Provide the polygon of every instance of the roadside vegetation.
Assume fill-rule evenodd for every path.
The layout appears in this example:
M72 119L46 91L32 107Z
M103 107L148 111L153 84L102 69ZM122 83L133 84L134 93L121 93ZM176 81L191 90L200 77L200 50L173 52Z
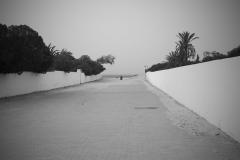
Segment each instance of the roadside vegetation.
M216 51L210 52L207 51L203 53L203 58L204 59L200 60L199 55L196 54L195 46L191 43L195 40L199 39L200 38L195 35L195 33L191 33L186 31L187 32L178 33L177 38L178 36L178 41L176 42L176 46L174 51L172 51L166 56L166 60L163 62L156 64L152 65L150 68L146 69L146 72L151 71L151 72L168 69L173 68L200 63L206 62L219 59L228 58L233 57L240 56L240 46L237 46L239 47L233 49L225 54L220 53Z
M37 73L44 73L52 71L77 72L77 69L81 69L86 75L95 75L100 73L105 70L104 66L102 65L107 63L112 64L114 63L115 57L111 55L103 56L95 61L91 59L88 55L84 55L78 58L78 59L74 57L72 52L65 49L59 50L54 49L57 47L50 44L46 46L41 36L33 29L26 25L18 25L7 26L0 23L0 73L16 73L20 74L25 71Z

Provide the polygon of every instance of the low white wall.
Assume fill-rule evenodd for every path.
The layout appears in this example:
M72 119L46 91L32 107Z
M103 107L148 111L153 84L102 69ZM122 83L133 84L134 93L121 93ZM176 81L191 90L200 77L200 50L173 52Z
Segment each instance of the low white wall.
M0 98L13 96L25 94L40 91L50 90L52 89L75 85L92 81L97 80L101 78L101 74L94 76L85 76L85 74L81 72L81 70L76 71L78 72L73 72L67 73L59 71L52 72L48 72L45 74L38 74L30 72L24 72L20 75L16 74L0 74Z
M240 142L240 70L240 57L234 57L236 58L231 58L203 63L194 65L181 67L172 69L154 72L147 72L147 78L153 85L162 90L193 111L205 118L210 122L216 126L220 128L232 137Z
M81 79L80 83L85 83L94 81L98 80L102 78L102 74L101 73L97 75L87 76L83 73L81 73L81 77L80 75Z

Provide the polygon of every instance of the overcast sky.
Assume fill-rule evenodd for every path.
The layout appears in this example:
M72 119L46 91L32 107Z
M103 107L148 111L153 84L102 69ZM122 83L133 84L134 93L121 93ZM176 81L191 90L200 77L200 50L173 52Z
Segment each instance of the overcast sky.
M78 58L85 53L94 59L106 54L113 54L116 58L116 63L108 69L107 73L115 73L119 74L128 73L139 73L144 71L144 65L152 66L150 65L164 61L166 55L175 48L176 36L178 32L187 31L194 33L201 38L193 42L195 46L197 53L201 55L205 51L217 51L225 53L240 44L240 0L0 0L0 23L8 25L13 25L25 24L31 27L39 33L43 38L46 44L52 43L59 49L65 48L73 52L73 55Z

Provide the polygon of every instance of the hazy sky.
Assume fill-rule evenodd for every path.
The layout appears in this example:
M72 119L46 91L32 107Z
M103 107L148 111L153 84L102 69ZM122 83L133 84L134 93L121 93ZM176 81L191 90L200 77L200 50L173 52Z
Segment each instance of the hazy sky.
M27 24L38 32L43 38L46 44L52 43L59 49L65 48L73 52L73 55L78 58L85 53L94 59L106 54L113 54L116 58L116 63L108 69L107 73L136 73L143 72L145 65L151 66L152 64L164 61L166 55L175 48L176 36L178 32L187 31L196 33L201 38L194 42L197 53L201 55L205 51L218 51L224 53L240 45L240 0L1 0L0 9L0 23L11 25Z

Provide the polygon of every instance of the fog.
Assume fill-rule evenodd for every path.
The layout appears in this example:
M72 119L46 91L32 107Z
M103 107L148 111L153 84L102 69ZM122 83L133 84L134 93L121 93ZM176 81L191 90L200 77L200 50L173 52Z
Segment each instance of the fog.
M178 32L187 31L194 33L201 38L192 42L195 46L197 54L201 55L205 51L217 51L225 53L240 44L240 34L239 30L240 26L239 9L240 5L240 1L236 0L180 0L166 0L168 1L159 0L64 0L2 0L0 7L0 23L11 25L25 24L31 27L39 33L43 38L46 44L52 43L59 49L65 48L71 51L77 59L82 55L86 54L95 59L102 55L111 54L116 57L116 61L114 65L108 67L106 74L116 74L143 73L145 65L151 66L151 65L165 60L165 57L170 51L175 49L176 36Z

